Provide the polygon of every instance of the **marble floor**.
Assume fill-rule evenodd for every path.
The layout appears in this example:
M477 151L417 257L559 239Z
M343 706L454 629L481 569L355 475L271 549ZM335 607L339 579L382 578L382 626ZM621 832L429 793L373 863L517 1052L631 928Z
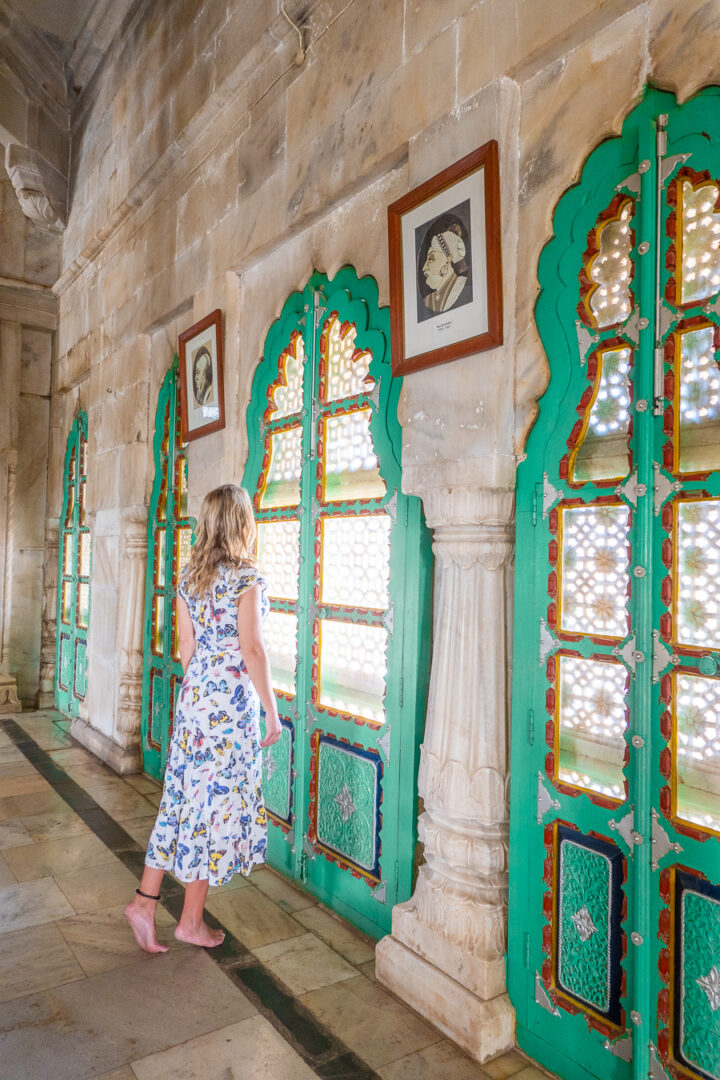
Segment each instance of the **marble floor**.
M0 1073L4 1080L306 1080L316 1077L338 1080L541 1080L546 1075L516 1051L479 1067L413 1012L374 981L374 943L266 867L209 894L210 921L228 931L223 947L210 951L178 943L171 934L182 902L182 888L166 877L158 919L160 938L171 946L167 954L151 957L138 950L121 912L136 887L159 798L159 785L143 775L117 776L68 736L69 723L58 713L48 710L0 717Z

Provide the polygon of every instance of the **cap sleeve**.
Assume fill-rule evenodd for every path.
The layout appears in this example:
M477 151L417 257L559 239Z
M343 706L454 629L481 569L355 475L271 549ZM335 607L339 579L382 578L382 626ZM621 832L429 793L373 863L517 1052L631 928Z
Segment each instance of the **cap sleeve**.
M237 569L232 571L228 585L228 590L231 600L237 602L242 595L258 583L264 590L266 586L265 580L256 567L248 566Z

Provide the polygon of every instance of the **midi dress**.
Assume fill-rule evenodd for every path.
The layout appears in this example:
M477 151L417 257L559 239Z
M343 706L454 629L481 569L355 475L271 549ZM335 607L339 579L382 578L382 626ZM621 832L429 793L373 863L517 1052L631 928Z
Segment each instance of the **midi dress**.
M178 593L188 606L197 644L181 686L158 815L148 846L145 865L169 871L183 883L206 878L212 886L227 883L237 872L247 876L254 865L265 862L267 845L267 821L261 786L260 703L245 666L240 649L237 624L237 599L256 584L261 589L261 613L264 620L269 608L266 584L256 567L222 565L210 590L203 596L192 596L181 579Z

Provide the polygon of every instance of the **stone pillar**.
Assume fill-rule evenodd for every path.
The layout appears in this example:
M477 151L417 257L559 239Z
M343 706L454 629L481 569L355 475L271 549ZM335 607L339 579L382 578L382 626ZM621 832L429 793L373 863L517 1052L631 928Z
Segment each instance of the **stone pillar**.
M120 647L120 672L117 717L117 733L119 741L124 744L139 747L141 726L142 705L143 651L144 611L147 556L147 513L144 509L139 513L124 519L123 526L123 585L121 591L119 617Z
M46 523L44 564L43 571L43 607L41 632L40 681L39 708L50 708L54 705L57 634L57 600L59 557L59 522L55 519L48 519Z
M5 514L2 607L0 630L0 713L16 712L21 710L21 704L18 697L16 677L9 673L12 591L14 547L15 495L16 454L12 451L6 454Z
M10 674L10 649L15 520L15 479L17 460L19 399L19 380L22 340L20 323L4 321L0 325L0 384L3 388L0 403L0 530L0 550L2 554L0 621L0 713L15 712L21 709L15 676Z
M514 1013L505 990L507 908L509 655L510 590L513 550L513 491L456 486L421 491L427 520L434 533L435 572L434 641L427 719L419 776L419 792L425 804L418 830L426 851L412 899L393 909L392 934L379 942L376 952L377 978L482 1063L514 1045Z
M147 547L147 508L137 507L123 511L119 535L112 538L101 532L93 532L93 591L91 603L89 642L90 672L88 694L78 717L73 720L71 734L118 773L125 774L139 771L142 763L141 740L144 608ZM104 634L98 625L98 620L113 611L117 593L117 634ZM109 597L112 602L107 609L102 602ZM117 677L117 683L108 687L108 681Z

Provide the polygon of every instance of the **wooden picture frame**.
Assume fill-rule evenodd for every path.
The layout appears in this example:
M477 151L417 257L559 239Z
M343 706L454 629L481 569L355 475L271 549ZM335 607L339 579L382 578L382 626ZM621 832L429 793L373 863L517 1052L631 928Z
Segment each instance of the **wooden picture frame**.
M179 335L179 364L182 441L189 442L225 427L222 321L222 311L217 309Z
M498 143L493 139L388 206L392 366L393 375L399 376L500 345L503 340L503 321Z

